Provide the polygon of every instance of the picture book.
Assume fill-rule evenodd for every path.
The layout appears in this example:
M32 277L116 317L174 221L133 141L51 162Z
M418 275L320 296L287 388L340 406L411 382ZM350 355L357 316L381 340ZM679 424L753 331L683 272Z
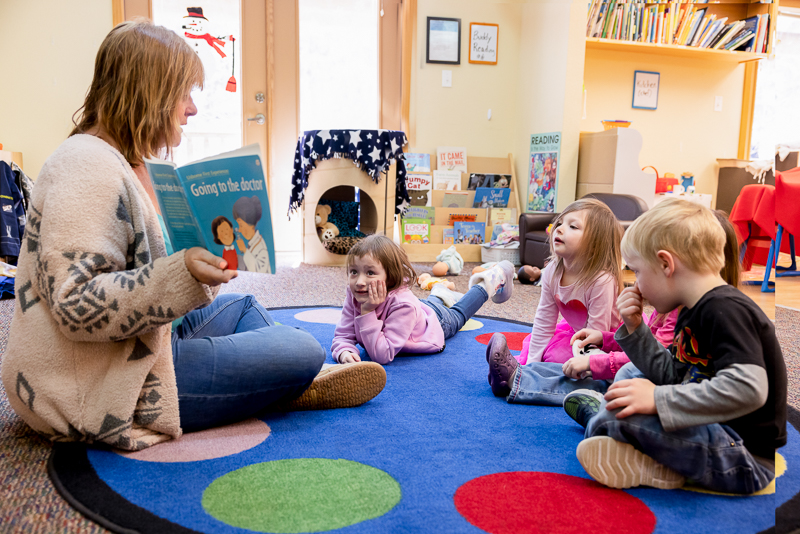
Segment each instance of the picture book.
M410 206L431 206L431 195L432 177L430 173L407 173L406 184L410 199Z
M531 212L535 211L554 212L555 210L560 151L561 132L549 132L551 133L535 134L531 135L528 181L528 189L527 202L523 204L525 211Z
M404 218L402 221L403 235L403 243L421 244L425 244L429 243L430 237L430 225L426 219L408 219Z
M226 260L229 268L264 273L275 273L275 254L269 201L258 144L254 144L179 167L171 162L154 159L145 159L145 166L150 176L172 246L175 251L199 246Z
M405 166L407 172L431 172L430 158L430 154L426 153L406 153L404 156Z
M427 220L431 225L434 224L435 218L435 207L429 206L409 206L403 214L403 219L420 219Z
M512 175L502 174L480 174L474 173L470 175L468 183L468 189L473 190L477 189L478 187L493 188L509 188L511 183Z
M469 192L448 192L444 194L443 204L442 202L443 207L447 207L450 208L454 207L459 208L467 207L467 203L469 195Z
M508 206L510 195L510 188L486 188L480 187L476 189L473 205L474 208L504 208Z
M485 226L483 223L471 222L455 222L454 227L454 242L457 244L483 244L485 239Z
M457 222L475 222L477 219L477 215L473 214L450 214L448 217L447 226L453 226Z
M433 171L433 189L440 190L457 191L461 189L461 172L455 171L435 170L437 171Z
M498 224L517 224L518 221L516 208L491 208L489 215L489 219L491 226Z
M450 245L454 244L454 227L447 227L443 229L443 244Z
M437 147L437 170L447 170L467 173L467 162L466 147Z

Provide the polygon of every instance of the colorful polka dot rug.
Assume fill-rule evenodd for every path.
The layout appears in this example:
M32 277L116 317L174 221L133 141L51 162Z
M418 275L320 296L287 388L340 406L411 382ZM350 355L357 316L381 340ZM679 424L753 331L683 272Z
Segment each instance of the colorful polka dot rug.
M399 357L386 367L387 386L376 398L357 408L270 414L225 427L185 435L180 439L128 454L77 444L55 446L47 468L57 489L72 506L113 532L173 533L303 533L307 532L378 533L613 533L617 534L676 533L741 533L774 532L776 510L800 510L800 436L796 427L798 412L791 410L788 443L777 455L778 479L759 495L735 496L682 489L667 491L643 487L626 490L610 489L592 480L578 462L575 452L584 432L561 408L515 405L493 396L487 381L486 345L493 332L505 332L511 351L517 354L530 325L503 320L474 316L439 355ZM328 307L270 309L276 322L308 330L328 351L341 309Z

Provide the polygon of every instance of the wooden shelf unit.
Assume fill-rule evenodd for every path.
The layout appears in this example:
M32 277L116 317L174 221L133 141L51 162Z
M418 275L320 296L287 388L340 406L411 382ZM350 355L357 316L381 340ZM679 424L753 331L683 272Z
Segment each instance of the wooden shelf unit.
M768 57L771 53L775 37L775 31L779 1L776 0L772 3L762 3L756 0L745 1L723 0L717 0L709 3L682 2L682 4L694 4L696 9L707 9L706 15L714 14L717 18L728 17L727 23L737 20L742 20L760 14L769 14L769 25L767 31L767 53L762 53L722 50L716 50L683 45L671 44L651 43L590 37L586 37L586 49L625 52L634 52L676 57L721 61L743 62L758 60ZM646 2L645 5L670 5L670 3Z
M401 244L412 262L434 262L442 250L451 246L443 244L442 232L446 226L446 214L438 211L447 209L461 213L464 211L456 208L442 208L442 202L445 191L432 190L432 204L436 209L436 224L431 226L430 237L431 242L426 244L417 244L405 243ZM467 163L468 173L462 173L462 191L467 191L469 175L473 173L484 174L504 174L511 175L510 187L511 191L509 199L508 208L517 210L517 216L522 213L517 181L513 161L513 156L510 152L506 158L477 157L467 156ZM481 262L481 245L456 244L456 249L465 262ZM474 209L478 217L476 221L486 223L486 238L491 237L491 230L488 226L487 209ZM431 155L432 170L436 170L436 157ZM445 224L439 224L444 220ZM479 210L483 215L478 214Z

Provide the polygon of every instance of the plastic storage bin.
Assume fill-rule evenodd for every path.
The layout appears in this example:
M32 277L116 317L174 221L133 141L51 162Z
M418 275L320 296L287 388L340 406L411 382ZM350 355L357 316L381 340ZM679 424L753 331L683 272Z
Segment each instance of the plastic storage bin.
M481 263L496 262L506 260L515 265L521 265L520 256L520 252L519 248L497 248L485 247L481 246Z

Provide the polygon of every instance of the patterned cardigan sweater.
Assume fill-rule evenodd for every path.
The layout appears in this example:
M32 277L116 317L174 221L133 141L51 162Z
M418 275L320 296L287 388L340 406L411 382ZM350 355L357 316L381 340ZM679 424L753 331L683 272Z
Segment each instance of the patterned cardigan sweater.
M46 161L35 185L16 278L16 306L0 374L13 410L33 428L53 441L103 442L122 449L137 450L181 435L176 382L171 349L171 321L213 300L215 291L195 280L184 264L184 252L167 256L157 214L145 190L122 155L98 137L78 134L67 139Z

